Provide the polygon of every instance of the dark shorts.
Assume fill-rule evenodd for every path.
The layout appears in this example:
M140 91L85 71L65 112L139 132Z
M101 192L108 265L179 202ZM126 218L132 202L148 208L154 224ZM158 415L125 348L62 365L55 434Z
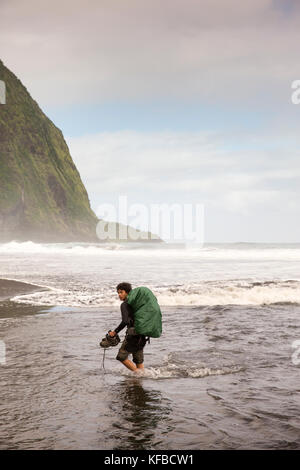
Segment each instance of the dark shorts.
M117 354L116 359L122 362L126 360L131 353L133 357L133 362L136 364L142 364L144 361L144 355L143 350L146 343L145 337L140 335L130 336L127 335L124 340Z

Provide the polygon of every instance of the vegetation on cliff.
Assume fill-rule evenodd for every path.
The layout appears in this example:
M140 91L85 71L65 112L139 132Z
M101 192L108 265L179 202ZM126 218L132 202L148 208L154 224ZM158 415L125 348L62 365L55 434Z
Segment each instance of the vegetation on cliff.
M62 133L48 118L33 99L17 77L0 62L0 80L4 81L6 86L6 104L0 105L0 240L7 240L11 239L20 240L28 239L42 241L96 240L96 226L98 219L91 209L87 193L70 155L69 150Z
M94 242L99 241L96 228L99 220L91 209L88 195L68 149L62 133L43 112L17 77L0 61L0 80L6 84L6 104L0 104L0 242L14 240L20 241L29 240L40 242L60 242L71 241ZM150 232L143 232L127 227L128 241L150 240L152 236ZM121 224L111 223L115 228L116 237L114 241L118 241ZM154 241L162 241L157 236Z

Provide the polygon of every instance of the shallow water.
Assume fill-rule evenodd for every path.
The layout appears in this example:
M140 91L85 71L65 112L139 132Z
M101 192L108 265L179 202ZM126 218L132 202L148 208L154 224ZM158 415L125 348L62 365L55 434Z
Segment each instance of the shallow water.
M0 364L0 449L190 449L300 449L300 337L299 328L300 306L300 245L235 244L185 248L176 246L138 245L41 244L12 242L0 245L0 276L51 288L36 293L13 297L14 301L2 302L0 308L0 341L6 341L6 364ZM103 352L99 347L99 341L108 329L115 328L120 322L119 302L114 287L121 281L129 281L135 285L148 285L157 296L163 311L163 336L145 347L145 372L136 377L116 360L117 348L106 351L105 371L102 366Z
M37 244L30 242L20 243L13 242L0 245L0 277L19 280L49 287L51 290L14 298L19 302L37 305L88 306L113 306L118 307L119 303L114 287L121 281L130 281L134 286L144 284L153 290L161 305L165 306L250 305L272 304L278 302L300 303L300 244L294 245L235 244L185 248L171 245L149 244L108 245L68 244Z
M164 332L161 338L152 340L145 348L145 372L137 377L115 360L118 348L107 350L105 360L105 369L102 368L103 351L98 344L104 333L119 320L119 310L115 307L42 307L18 304L19 308L26 307L22 315L11 316L16 304L7 302L2 305L0 324L1 338L6 344L6 365L0 366L0 449L240 449L252 448L267 449L300 449L300 407L299 366L292 363L293 341L298 340L300 305L223 306L163 307Z

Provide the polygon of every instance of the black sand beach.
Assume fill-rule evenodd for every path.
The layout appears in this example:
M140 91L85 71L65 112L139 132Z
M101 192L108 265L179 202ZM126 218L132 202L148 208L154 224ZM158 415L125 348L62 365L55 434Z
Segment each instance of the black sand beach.
M17 295L27 294L42 291L47 290L47 288L27 283L6 279L0 279L0 301L6 300L11 298Z
M42 307L33 306L33 305L20 304L12 301L10 299L18 295L28 294L48 290L47 288L27 283L6 279L0 279L0 318L9 318L17 316L30 315L34 314L41 311Z

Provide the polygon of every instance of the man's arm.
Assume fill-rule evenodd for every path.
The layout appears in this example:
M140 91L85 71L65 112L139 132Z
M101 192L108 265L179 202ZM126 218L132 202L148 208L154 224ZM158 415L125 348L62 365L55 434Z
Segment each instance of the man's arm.
M121 303L120 309L121 307L122 320L121 322L115 330L110 333L111 336L115 336L115 334L117 334L127 326L129 326L130 322L130 308L129 304L125 301Z

